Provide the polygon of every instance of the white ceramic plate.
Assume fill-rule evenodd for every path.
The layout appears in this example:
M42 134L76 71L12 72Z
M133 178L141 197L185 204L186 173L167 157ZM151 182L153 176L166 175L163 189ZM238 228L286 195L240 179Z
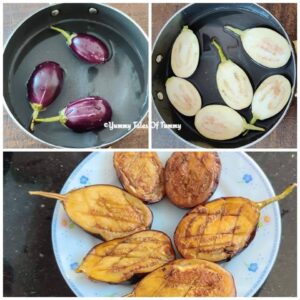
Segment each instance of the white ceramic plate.
M88 251L95 245L101 242L72 223L66 214L61 203L57 203L54 213L52 224L52 239L55 256L61 272L69 286L77 296L99 297L124 296L132 290L133 285L125 284L108 284L90 280L83 274L74 271ZM277 202L263 209L255 238L248 247L230 261L222 264L234 277L237 289L237 296L253 296L263 284L270 272L276 258L280 242L281 230L281 221L279 207ZM254 161L248 155L238 152L219 153L222 165L220 184L211 199L223 196L244 196L256 202L275 195L272 187L266 176ZM113 166L113 152L95 152L82 161L69 177L60 193L66 193L73 189L94 184L110 184L121 186ZM187 211L179 208L170 203L168 199L164 199L158 203L150 205L154 218L152 228L165 232L172 238L177 224ZM160 152L159 156L164 164L172 152Z

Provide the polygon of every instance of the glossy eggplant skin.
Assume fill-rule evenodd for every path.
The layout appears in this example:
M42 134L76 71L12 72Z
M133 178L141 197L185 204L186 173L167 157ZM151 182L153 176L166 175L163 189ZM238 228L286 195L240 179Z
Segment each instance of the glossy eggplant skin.
M67 44L76 56L83 61L92 64L102 64L106 62L110 59L110 52L107 46L103 41L96 37L90 34L84 33L69 33L58 27L50 26L51 29L61 33L65 38Z
M51 104L57 97L60 93L62 89L64 76L64 71L61 66L57 63L52 61L45 61L37 66L31 75L27 83L27 98L30 103L33 110L34 111L32 119L33 119L31 127L33 131L34 121L37 117L39 112Z
M112 116L112 110L110 104L104 99L100 97L95 96L88 97L76 100L68 104L66 108L62 112L66 120L65 125L69 128L76 132L83 132L92 130L96 130L102 128L105 123L110 121Z

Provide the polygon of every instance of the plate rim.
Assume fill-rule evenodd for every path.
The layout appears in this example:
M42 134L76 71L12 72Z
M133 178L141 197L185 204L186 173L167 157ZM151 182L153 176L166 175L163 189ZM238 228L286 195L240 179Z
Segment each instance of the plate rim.
M277 201L273 207L273 209L277 222L273 223L276 229L277 234L272 246L274 254L269 257L267 264L262 273L258 278L254 285L250 289L245 295L238 297L251 297L255 295L257 291L261 288L271 271L277 258L281 241L282 225L279 205ZM59 253L57 249L57 244L56 235L54 234L56 226L58 222L58 215L60 208L61 210L62 204L57 200L53 214L52 218L51 231L51 237L53 250L55 259L61 274L68 286L77 297L87 297L79 291L72 281L68 277L65 272L60 259ZM235 152L229 152L242 156L255 170L266 186L267 191L269 192L271 196L275 195L274 189L269 179L265 173L255 160L246 153L237 151ZM102 155L107 152L97 152L99 151L91 153L81 161L74 169L70 174L60 191L61 195L66 192L68 186L72 180L70 179L76 176L84 165L96 156L101 154ZM168 150L161 150L155 152L175 152ZM221 150L216 152L222 152Z

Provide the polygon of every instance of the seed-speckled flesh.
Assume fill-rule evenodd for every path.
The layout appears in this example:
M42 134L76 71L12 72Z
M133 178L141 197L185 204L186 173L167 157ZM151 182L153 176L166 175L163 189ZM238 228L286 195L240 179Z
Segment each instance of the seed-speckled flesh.
M160 201L163 197L165 193L164 182L164 177L163 166L158 156L155 152L116 152L114 155L114 166L118 176L125 190L131 194L146 202L152 203Z
M193 31L188 28L188 26L184 26L181 32L176 39L173 45L171 55L171 66L173 71L175 75L182 78L186 78L191 76L195 71L198 65L200 54L200 50L199 43L197 37L193 32Z
M139 282L131 294L127 295L131 297L236 297L236 290L234 280L231 274L226 270L220 266L214 263L198 259L178 259L160 268L149 274Z
M99 281L111 283L119 283L124 282L130 279L135 275L147 274L175 259L175 256L171 241L167 235L161 232L148 230L136 233L129 236L102 243L94 247L83 260L77 271L85 273L90 278Z
M252 114L255 119L264 120L273 117L283 109L287 103L290 97L291 93L291 85L288 79L281 75L272 75L263 81L260 85L255 92L252 105Z
M194 116L198 112L201 107L202 102L201 97L198 91L192 83L187 80L177 77L170 77L166 82L166 91L169 99L171 103L176 109L178 111L182 114L186 116Z
M202 203L202 204L206 202L214 192L218 184L221 170L221 163L218 154L213 152L176 152L167 160L165 171L165 175L166 193L168 197L176 206L184 208L190 208Z
M199 205L185 215L178 225L174 237L175 244L181 255L185 258L197 258L215 262L224 260L228 260L238 253L248 245L254 237L259 219L260 213L258 206L253 202L245 198L237 197L229 197L215 200L208 203L204 206Z

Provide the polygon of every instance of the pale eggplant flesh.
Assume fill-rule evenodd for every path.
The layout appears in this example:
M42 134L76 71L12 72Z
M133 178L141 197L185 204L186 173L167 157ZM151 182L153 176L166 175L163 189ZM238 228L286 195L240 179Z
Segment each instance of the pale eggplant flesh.
M272 75L264 80L259 86L254 94L252 105L252 113L253 117L250 123L253 124L258 120L264 120L273 117L283 109L289 100L292 90L291 85L288 79L282 75Z
M222 267L214 263L198 259L178 259L163 266L149 274L141 280L127 297L236 297L236 289L234 279L230 272L229 272Z
M172 70L176 76L183 78L190 77L195 71L198 65L200 54L200 50L199 43L197 37L193 32L193 31L188 28L188 26L184 26L182 30L176 39L173 45L171 55L171 64Z
M216 140L227 140L232 139L238 136L247 130L264 131L266 129L259 127L247 123L245 119L237 112L231 108L223 105L209 105L199 110L195 117L195 126L199 133L205 137L209 139Z
M80 273L82 272L91 279L98 281L110 283L120 283L128 281L137 275L141 276L151 272L169 262L175 260L175 255L170 238L163 232L151 230L143 231L121 238L116 239L99 244L92 248L83 260L76 271Z
M240 37L243 47L248 55L256 62L261 65L268 68L279 68L285 66L289 60L292 52L291 47L287 40L281 35L275 31L269 28L259 27L243 30L230 26L225 26L225 29L236 34Z
M32 195L36 195L61 201L67 214L74 223L93 235L97 236L106 241L112 240L116 238L124 237L139 231L148 230L151 226L153 217L150 209L139 199L131 195L125 191L117 187L110 185L91 185L79 189L73 190L64 195L60 194L39 191L29 192Z
M199 205L187 213L179 223L175 231L174 240L177 249L184 258L196 258L214 262L229 260L249 245L255 236L260 216L260 211L266 206L276 201L284 199L297 186L293 183L280 194L258 203L242 197L228 197L216 199L204 205Z
M169 99L171 103L177 111L186 116L195 116L200 109L202 104L202 100L200 94L194 85L187 80L182 78L176 77L169 77L166 82L166 91Z
M235 63L226 57L222 48L216 41L217 40L213 39L212 43L217 49L220 60L220 62L217 69L216 78L218 90L222 98L227 105L232 108L236 110L240 110L250 106L253 96L253 89L250 81L247 75L244 70Z

